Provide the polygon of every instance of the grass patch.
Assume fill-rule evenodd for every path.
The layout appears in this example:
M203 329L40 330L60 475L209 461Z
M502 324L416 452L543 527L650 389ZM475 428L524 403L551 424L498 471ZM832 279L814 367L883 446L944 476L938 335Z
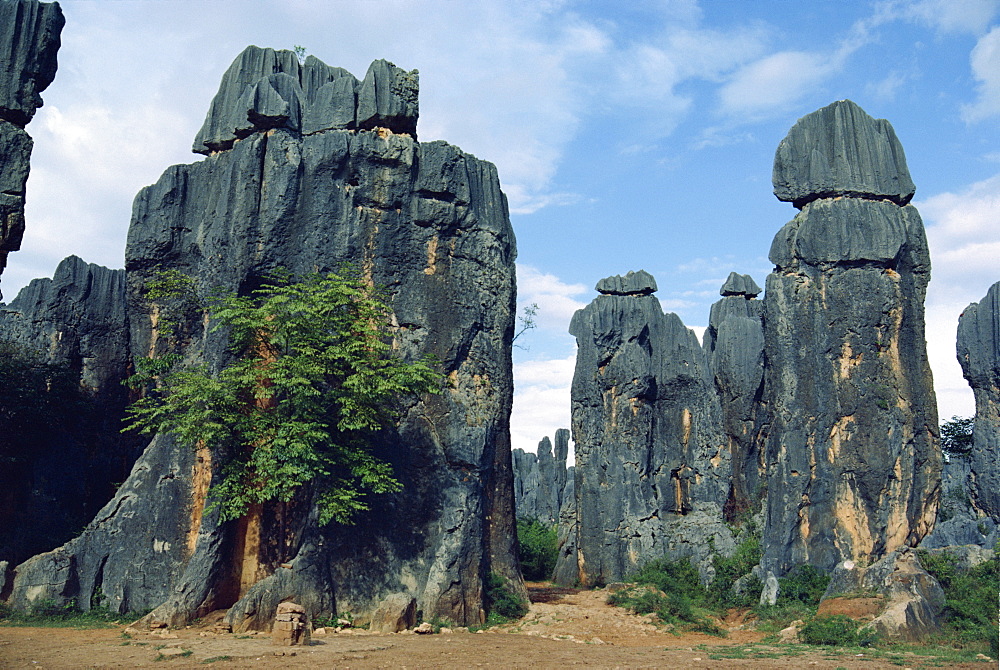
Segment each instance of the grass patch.
M225 661L231 660L231 657L227 655L221 655L223 656L218 656L207 658L201 661L202 664L208 664L216 662Z
M86 611L79 609L74 599L64 604L59 604L52 600L42 600L37 602L28 611L16 610L0 602L0 626L21 627L57 627L86 629L111 628L120 624L122 620L130 620L143 616L146 612L123 614L111 611L104 607L94 607Z
M612 594L608 599L609 604L624 607L638 614L655 614L662 623L681 627L686 629L724 637L726 633L712 621L708 608L710 600L709 592L701 584L698 571L688 559L667 560L659 559L648 563L627 580L638 585Z

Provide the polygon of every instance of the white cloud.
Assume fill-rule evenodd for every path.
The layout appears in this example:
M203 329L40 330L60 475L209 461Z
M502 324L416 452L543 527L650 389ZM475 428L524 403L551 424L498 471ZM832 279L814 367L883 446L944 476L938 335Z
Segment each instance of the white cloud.
M563 358L519 363L514 366L515 389L511 421L511 431L512 447L535 452L538 442L545 436L551 437L558 428L570 428L570 390L576 357L575 348L572 355Z
M922 0L903 8L904 13L945 33L963 33L980 34L985 31L1000 8L999 0Z
M941 193L915 203L927 223L927 236L931 251L933 271L926 302L926 332L929 358L934 376L940 417L946 419L954 415L971 416L975 410L970 388L964 379L955 355L957 322L960 314L969 303L979 301L993 283L1000 279L1000 267L996 264L1000 254L1000 173L988 179L972 184L961 191Z
M976 101L962 107L962 118L968 123L980 121L1000 114L1000 27L996 27L978 41L971 53L970 62L973 76L977 81L978 97Z
M721 110L725 115L756 118L788 108L797 102L818 84L831 76L838 68L831 59L820 54L800 51L785 51L772 54L745 66L736 72L732 79L722 87L719 94Z
M571 318L576 311L585 307L586 303L576 298L587 293L589 288L582 284L567 284L554 275L542 272L531 266L517 264L518 301L521 306L536 304L538 308L535 320L537 327L553 331L561 335L566 334Z

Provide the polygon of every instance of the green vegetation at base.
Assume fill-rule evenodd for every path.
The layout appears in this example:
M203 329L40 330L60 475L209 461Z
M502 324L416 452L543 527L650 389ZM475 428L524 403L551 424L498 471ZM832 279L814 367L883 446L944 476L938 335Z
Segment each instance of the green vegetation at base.
M502 624L522 617L528 613L528 603L511 590L507 580L495 572L490 572L488 579L486 592L487 618L485 627ZM475 630L471 626L469 630Z
M176 334L198 309L214 323L213 332L223 329L228 333L234 360L220 369L181 363L179 349L136 361L137 374L129 383L146 393L128 409L128 429L148 434L171 432L180 443L209 448L225 458L221 480L209 491L223 521L243 517L252 505L274 501L289 502L301 492L310 492L319 510L319 523L351 523L357 514L370 508L365 496L402 490L390 464L373 455L376 434L393 426L404 409L402 399L440 391L444 378L427 358L407 363L392 352L392 313L386 303L387 297L350 272L271 277L247 297L223 292L203 299L196 295L193 281L175 271L162 271L147 286L147 298L158 306L162 302L160 329Z
M85 611L79 608L75 600L71 600L64 604L59 604L52 600L42 600L33 604L29 611L15 610L0 601L0 626L23 627L101 628L112 628L124 621L132 621L146 614L146 612L136 612L125 614L110 611L105 607L95 607Z
M960 569L954 557L944 553L932 554L920 551L919 556L922 566L940 583L945 594L945 608L943 614L945 636L954 644L986 646L987 639L994 658L1000 653L998 646L998 594L1000 590L1000 560L996 556L991 560L966 570Z
M517 533L522 573L525 579L533 581L538 581L550 579L556 564L558 555L557 536L556 528L545 525L536 518L517 519Z
M799 632L799 639L806 644L829 646L857 646L859 642L859 635L858 630L861 624L846 615L817 616L803 625Z

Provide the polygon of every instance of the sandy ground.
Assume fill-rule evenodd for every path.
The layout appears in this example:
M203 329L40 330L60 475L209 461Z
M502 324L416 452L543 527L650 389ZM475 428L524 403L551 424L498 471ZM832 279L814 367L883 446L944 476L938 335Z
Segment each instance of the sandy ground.
M213 632L211 616L199 626L166 632L166 638L147 631L123 638L124 624L118 629L84 630L49 628L0 628L0 668L206 668L424 668L428 667L543 668L578 666L605 668L906 668L881 660L834 653L818 648L755 645L765 636L735 618L723 624L730 630L728 639L693 633L677 635L659 629L646 619L605 604L607 593L530 585L533 601L529 614L518 622L485 632L424 635L409 633L386 635L358 631L314 636L311 645L302 647L275 647L267 634L247 636ZM982 670L997 665L984 662L951 666ZM735 654L750 656L742 659L719 658ZM920 659L914 656L912 668L920 667Z

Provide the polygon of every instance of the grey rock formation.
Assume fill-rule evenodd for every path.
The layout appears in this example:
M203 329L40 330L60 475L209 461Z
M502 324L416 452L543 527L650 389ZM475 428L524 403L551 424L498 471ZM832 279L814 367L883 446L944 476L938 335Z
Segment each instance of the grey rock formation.
M720 409L704 353L695 336L675 314L664 314L656 297L649 293L655 284L645 272L602 280L597 288L604 293L574 315L569 331L577 338L578 354L572 389L572 416L576 458L575 486L578 520L575 557L562 552L556 574L565 582L576 567L576 581L588 585L618 581L651 558L693 556L706 578L710 575L709 538L721 552L731 548L734 542L720 515L729 491L730 455L720 429Z
M780 143L775 156L773 176L774 191L779 200L793 202L799 208L812 200L846 195L867 198L885 198L901 205L907 204L914 194L915 188L908 171L903 150L891 125L884 119L874 119L849 99L834 103L800 119Z
M578 508L575 487L575 466L570 466L567 470L567 479L563 494L563 501L557 525L557 540L558 554L557 561L552 578L554 582L561 584L574 585L579 575L580 567L578 563L577 538L579 527Z
M494 570L522 589L516 562L509 426L512 392L510 351L514 318L514 238L495 168L443 142L419 143L395 123L416 122L415 77L376 62L358 91L359 101L372 100L362 124L307 133L294 126L294 100L321 100L301 113L335 119L361 114L362 105L337 94L340 76L314 59L299 67L286 53L250 48L230 68L195 147L215 152L199 163L169 167L157 183L140 191L135 200L126 256L130 348L132 352L177 351L187 360L220 364L229 354L224 332L211 332L198 309L189 310L172 334L158 328L159 304L149 304L142 289L158 266L186 272L203 291L217 286L247 292L278 267L297 273L336 269L347 261L387 291L398 329L396 343L402 356L434 355L448 379L442 394L409 402L397 430L382 432L374 453L392 463L404 492L371 498L372 510L353 527L319 527L308 500L263 506L241 521L222 524L205 507L205 495L223 456L176 443L165 434L155 437L117 494L76 540L18 566L10 602L22 606L40 597L86 604L100 587L110 608L121 611L154 607L153 618L177 623L224 606L234 630L267 627L277 602L290 598L306 607L310 616L344 610L369 617L387 595L408 594L427 618L437 616L468 625L482 619L484 579ZM241 115L253 122L253 131L242 138Z
M0 51L3 55L0 65L0 274L5 267L9 252L19 250L24 230L24 203L32 141L24 129L42 103L41 94L54 79L57 64L56 57L60 44L60 33L65 21L58 3L42 3L35 0L2 0L0 4Z
M991 286L986 295L979 303L970 304L963 312L959 320L957 346L957 354L965 376L973 390L976 406L971 463L971 494L976 505L996 523L1000 523L1000 281Z
M938 503L941 465L935 398L925 348L923 303L931 265L918 211L905 203L912 192L902 152L887 121L869 119L858 107L841 101L799 120L775 155L775 194L802 205L802 211L776 235L770 256L776 267L767 280L764 325L769 410L773 419L766 446L768 507L763 540L764 566L779 575L804 562L828 570L845 560L872 563L898 548L916 545L932 529Z
M568 429L558 429L554 435L555 449L547 436L540 441L535 455L517 448L513 452L515 502L518 519L536 519L548 525L557 525L564 498L564 490L566 486L569 433Z
M415 138L418 113L418 72L405 72L384 60L373 61L363 81L358 81L352 74L341 68L329 66L311 55L302 64L293 51L278 51L251 46L245 49L225 73L202 128L196 137L193 150L205 154L230 149L235 142L257 132L278 128L306 135L333 129L372 129L380 126L394 133L408 134Z
M917 642L940 631L939 618L945 604L944 593L939 583L923 569L916 554L911 548L904 547L891 552L867 568L848 560L836 565L823 599L863 592L877 592L883 600L878 615L866 626L885 639Z
M755 299L761 290L751 277L732 272L721 289L722 299L712 305L708 326L703 337L703 344L721 404L723 428L729 443L733 472L731 486L725 509L727 520L732 523L758 510L763 500L763 444L768 424L764 386L764 361L763 302Z
M939 549L960 546L975 545L992 549L1000 539L1000 525L977 504L977 478L973 477L971 465L972 455L952 455L946 458L942 472L940 505L933 531L921 541L920 549Z
M49 550L70 538L113 496L115 483L123 482L139 452L135 439L119 433L128 393L120 382L129 374L128 327L125 311L125 272L92 265L72 256L60 263L52 279L35 279L8 305L0 307L0 338L23 352L34 352L45 363L62 369L82 387L79 399L55 407L42 430L34 427L0 436L0 449L7 457L0 471L0 487L4 492L4 504L0 506L0 558L17 563L34 554Z

